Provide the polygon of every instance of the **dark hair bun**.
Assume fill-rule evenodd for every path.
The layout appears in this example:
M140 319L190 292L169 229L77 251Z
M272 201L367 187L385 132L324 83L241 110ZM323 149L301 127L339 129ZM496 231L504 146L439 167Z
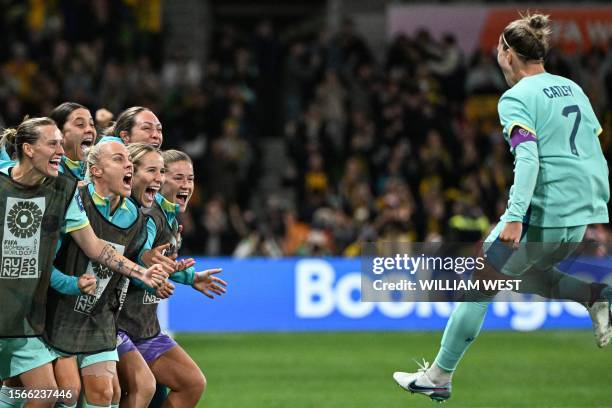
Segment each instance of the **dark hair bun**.
M548 16L540 14L536 14L529 16L529 26L534 29L538 30L546 28L549 24L549 20Z

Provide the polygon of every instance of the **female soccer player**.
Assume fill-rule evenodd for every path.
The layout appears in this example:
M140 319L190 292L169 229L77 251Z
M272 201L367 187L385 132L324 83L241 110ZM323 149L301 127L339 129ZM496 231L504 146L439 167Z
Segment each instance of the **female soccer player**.
M541 265L553 256L552 249L572 248L571 243L581 242L588 224L608 222L607 203L609 199L608 169L598 138L602 130L587 97L579 86L569 79L547 73L544 67L550 32L548 15L528 15L510 23L500 36L498 46L498 61L510 89L503 94L499 102L498 109L504 136L515 158L514 181L506 211L486 241L491 242L498 240L515 246L519 243L540 242L550 244L540 247L544 250L528 263L512 262L512 256L501 271L505 274L520 278L531 287L532 292L551 298L576 300L586 304L592 317L598 346L605 346L609 341L612 330L609 301L612 301L612 289L603 285L591 285L559 271L550 263ZM435 400L444 400L450 397L452 375L464 353L479 334L491 297L482 296L481 301L460 303L453 312L447 324L438 354L432 366L427 363L416 373L396 372L393 377L400 386L409 391L424 394ZM538 267L530 275L526 272L533 266Z
M150 145L142 143L135 143L127 147L134 167L134 172L132 190L132 196L135 202L143 208L148 208L153 204L156 195L161 188L164 180L164 164L160 150ZM120 344L121 359L117 367L122 391L121 406L130 407L139 407L148 406L156 390L155 378L140 353L136 350L129 352L124 352L124 348ZM155 238L155 229L154 225L146 229L152 230L151 236ZM149 217L148 224L154 223ZM120 341L123 341L123 337L119 336Z
M124 372L124 378L129 378L131 374L128 362L134 352L139 352L147 363L158 382L169 387L171 391L165 405L171 406L192 407L196 405L205 389L205 378L196 364L179 345L167 335L161 332L156 312L158 300L147 295L146 291L131 284L119 321L120 333L123 342L119 347L120 361L119 365L120 375ZM193 192L194 184L193 166L190 158L184 153L174 150L162 152L166 170L165 181L161 189L161 195L152 195L150 189L145 189L135 198L145 200L152 205L147 213L154 219L156 235L153 247L170 241L169 256L176 256L180 247L180 237L177 218L179 212L184 212ZM180 279L173 275L175 281L190 285L212 299L214 294L220 295L225 292L226 282L212 275L221 272L219 268L196 273L191 267Z
M156 115L150 109L143 107L135 106L127 109L118 116L117 120L113 126L107 133L122 139L126 145L133 143L144 143L149 144L160 149L163 142L162 126Z
M105 133L114 137L121 139L127 145L135 143L144 143L160 149L163 142L162 126L159 120L153 112L147 108L138 106L134 106L127 109L120 114L113 126L106 130ZM165 245L154 248L148 250L149 259L155 262L159 262L166 258L160 254L165 249ZM158 386L151 405L154 407L161 406L161 401L165 400L166 392L165 387ZM139 399L147 393L139 392L146 389L143 382L138 381L137 393L132 392L127 398L131 400L123 404L132 403L131 399ZM141 371L137 367L138 361L134 361L129 364L134 367L133 372ZM143 370L148 368L145 366Z
M60 172L79 181L84 180L85 172L85 159L88 151L95 143L97 134L93 119L89 110L84 106L74 102L64 102L55 108L51 113L50 117L55 121L63 136L64 140L64 147L65 155L62 157L60 165Z
M167 276L158 264L146 270L123 257L111 246L105 243L95 235L84 212L82 203L76 192L76 182L58 174L61 157L64 153L61 133L51 118L36 118L26 120L16 128L5 131L3 138L6 145L10 145L18 161L15 166L2 169L0 173L0 185L3 191L0 197L0 211L5 229L1 237L3 246L0 294L0 307L12 313L4 313L0 319L0 343L0 380L9 379L6 385L10 387L19 381L28 389L57 389L51 364L55 357L38 337L44 330L47 292L51 268L60 234L69 234L90 258L124 275L137 277L152 287L160 286ZM53 402L41 401L39 406L50 406ZM31 406L37 406L37 401L30 401Z
M119 385L115 374L118 357L116 350L116 321L129 280L89 260L73 240L68 239L63 242L57 257L56 266L70 276L92 275L96 277L98 284L95 294L88 296L63 296L53 289L49 293L45 341L62 354L77 354L87 403L96 406L106 406L118 403L120 398ZM129 259L136 259L146 240L146 220L137 207L130 199L133 168L126 147L121 143L112 141L95 145L89 152L87 169L89 184L78 190L92 227L98 236L110 243ZM60 378L78 377L77 367L67 362L68 358L60 358L55 366L56 377L59 385L63 385ZM83 333L80 337L66 336L66 332Z
M132 197L135 203L144 209L152 206L164 180L164 163L160 151L152 145L141 143L133 143L128 146L130 158L134 166L134 173L132 189ZM121 361L118 368L122 391L121 406L136 407L145 406L149 404L156 390L155 378L144 359L136 349L121 354ZM156 233L155 223L150 217L147 222L147 241L142 252L142 257L153 258L166 265L170 260L160 253L165 249L171 244L163 244L155 249L155 255L148 254L155 239ZM178 262L175 268L180 270L171 275L171 279L181 282L186 281L185 274L193 275L193 259ZM171 295L173 287L169 284L162 293L157 292L158 297L165 298ZM150 293L145 295L152 299L157 299ZM119 336L121 342L125 337ZM121 346L119 350L125 350Z
M86 164L85 160L88 152L96 141L97 133L91 113L85 106L74 102L64 102L56 107L49 116L55 121L63 136L65 153L61 159L59 171L69 177L82 182L85 177ZM80 379L78 374L76 358L59 358L53 363L56 380L60 386L65 385L71 385L73 389L80 391ZM51 277L51 285L57 292L69 295L81 295L77 292L73 293L63 292L58 286L72 286L69 278L78 279L73 276L67 276L55 269Z

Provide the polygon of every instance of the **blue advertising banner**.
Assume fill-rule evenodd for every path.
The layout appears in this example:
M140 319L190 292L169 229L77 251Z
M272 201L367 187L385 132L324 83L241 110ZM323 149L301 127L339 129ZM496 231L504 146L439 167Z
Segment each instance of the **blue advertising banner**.
M450 303L382 302L360 302L361 273L359 259L331 258L288 258L276 259L254 258L240 260L228 258L197 258L197 270L219 267L224 269L219 276L228 282L228 293L212 301L192 288L179 285L171 299L162 303L160 317L171 331L180 332L306 331L383 331L438 330L444 327L454 305ZM561 301L543 302L494 302L490 307L485 324L488 329L534 330L542 328L590 328L590 320L585 308L578 303ZM594 262L580 270L581 276L600 281L612 282L612 271Z

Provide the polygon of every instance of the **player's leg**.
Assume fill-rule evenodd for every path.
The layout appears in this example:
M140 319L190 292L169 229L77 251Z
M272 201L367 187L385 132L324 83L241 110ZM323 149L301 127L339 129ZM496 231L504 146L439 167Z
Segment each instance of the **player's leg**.
M81 383L76 356L72 357L61 357L54 361L53 366L55 378L59 389L65 391L65 395L70 398L64 398L59 400L55 408L76 408L81 388Z
M114 389L113 378L117 376L117 369L116 367L118 359L117 351L105 352L77 357L81 373L83 393L85 397L86 407L109 407L113 401Z
M534 262L533 268L522 276L521 292L530 290L526 293L534 293L552 299L562 299L573 300L584 303L591 298L592 287L590 283L560 271L555 265L573 255L581 242L586 230L586 226L564 228L542 228L530 227L527 233L528 242L537 242L541 247L542 256Z
M119 408L122 393L118 377L118 375L117 370L112 380L113 390L113 395L111 403L110 408Z
M170 388L170 392L164 404L165 407L195 407L206 388L206 380L203 374L197 365L180 346L175 345L149 364L154 375L158 382L167 386Z
M600 347L606 346L612 339L612 290L607 284L584 281L561 271L554 266L560 261L571 255L575 248L582 240L587 226L576 226L565 228L532 228L528 235L533 235L529 238L546 243L557 242L563 242L551 259L544 259L531 270L521 277L521 292L532 293L551 299L557 299L572 300L582 304L587 308L592 321L596 344Z
M607 285L599 284L592 284L560 271L557 267L552 266L545 269L540 269L534 268L521 277L519 293L536 294L548 299L571 300L581 303L585 303L600 300L602 289Z
M43 366L27 371L19 376L20 381L26 389L53 390L58 390L57 385L55 381L52 364L48 363ZM52 398L47 400L40 399L40 400L33 399L26 402L23 406L24 408L45 407L53 407L56 400Z
M0 379L4 380L2 395L0 404L7 407L16 406L35 407L51 407L55 404L53 399L42 399L27 401L24 406L20 401L15 405L16 400L11 398L11 389L20 388L46 390L57 390L57 385L54 376L51 362L57 358L38 337L25 338L3 339L0 346Z
M155 378L147 364L138 351L135 349L121 355L120 360L117 366L119 379L122 391L122 394L120 406L132 408L148 406L155 392Z
M148 406L155 392L155 378L146 362L136 347L125 333L119 331L118 338L118 347L119 361L117 368L119 380L122 391L120 406L129 408L144 407Z
M431 368L427 363L414 373L397 372L392 376L400 386L408 391L422 393L436 400L444 400L450 398L452 375L468 348L474 341L480 333L490 301L484 300L480 301L461 302L453 311L444 331L439 351Z
M480 333L488 307L494 296L493 292L487 295L477 292L470 292L468 301L462 302L454 309L446 325L439 351L431 367L426 363L416 372L409 373L403 372L395 372L392 378L403 388L411 392L424 394L435 400L441 401L450 398L452 376L457 366L467 350ZM501 221L485 240L485 250L489 251L493 243L496 242L505 224ZM523 268L525 263L521 260L514 260L513 265ZM515 272L520 275L520 270Z

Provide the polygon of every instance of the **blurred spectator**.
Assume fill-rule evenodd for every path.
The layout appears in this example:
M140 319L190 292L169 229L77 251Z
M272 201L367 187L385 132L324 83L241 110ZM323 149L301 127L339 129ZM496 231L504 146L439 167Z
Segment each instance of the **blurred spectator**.
M209 190L210 194L218 194L222 197L231 201L237 201L240 197L240 189L247 180L249 170L252 158L252 152L249 145L239 134L238 124L235 120L227 119L224 124L222 135L214 141L211 150L210 164L209 168L210 178L208 182Z
M602 64L603 57L599 50L594 49L583 56L580 82L582 83L582 88L589 97L592 106L596 114L601 117L605 110L606 102L605 73Z
M100 112L97 125L103 127L127 106L147 106L159 115L165 130L164 148L182 148L194 159L197 186L190 207L182 217L184 251L191 254L277 257L284 255L359 255L362 243L381 239L396 244L406 241L480 240L505 210L508 189L513 180L511 156L499 128L496 106L500 94L508 88L493 56L480 51L465 57L451 32L436 38L424 29L412 36L401 35L390 41L382 62L376 60L353 21L344 19L337 33L315 27L287 37L272 20L261 20L248 30L233 24L215 22L204 66L190 57L188 48L164 51L160 0L154 0L147 14L133 2L59 0L54 2L4 2L7 11L0 16L5 41L0 42L0 125L16 126L26 115L47 115L55 105L70 99ZM607 135L612 121L612 53L597 49L571 56L553 47L545 62L548 70L576 80L588 94ZM286 154L278 159L282 164L283 191L271 191L264 185L269 171L263 162L265 139L282 136ZM586 233L589 240L606 243L611 232L601 226L591 226ZM610 138L600 137L604 151L609 156Z
M171 57L164 61L161 74L163 86L168 90L178 87L185 88L189 88L190 86L199 85L202 77L201 67L195 60L187 58L185 50L177 49Z
M477 52L472 59L471 67L468 70L465 87L468 94L500 94L505 90L507 86L501 73L493 57L483 52Z
M302 111L307 87L313 80L320 62L316 55L309 55L303 43L298 41L289 46L289 54L285 63L284 76L284 82L283 86L285 95L285 120L296 120Z

